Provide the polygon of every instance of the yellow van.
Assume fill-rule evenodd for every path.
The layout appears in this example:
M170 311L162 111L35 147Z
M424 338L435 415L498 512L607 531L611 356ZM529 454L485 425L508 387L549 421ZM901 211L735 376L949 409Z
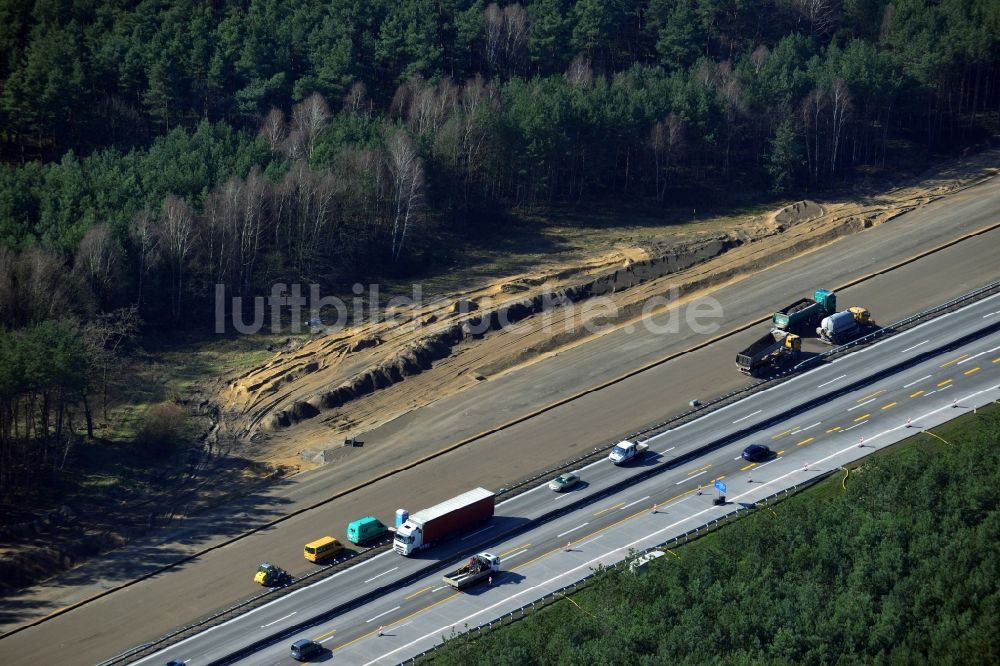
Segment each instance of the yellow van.
M325 537L309 543L304 546L304 557L308 560L317 563L334 556L345 550L343 544L336 539L330 536Z

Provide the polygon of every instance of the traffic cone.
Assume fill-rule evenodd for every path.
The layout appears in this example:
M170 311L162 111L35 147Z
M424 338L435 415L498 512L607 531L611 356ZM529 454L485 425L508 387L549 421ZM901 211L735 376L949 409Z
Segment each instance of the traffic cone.
M567 542L567 543L564 549L567 553L568 552L572 550L572 546L571 542Z
M384 626L382 626L380 625L378 629L377 635L378 637L382 637L384 634Z
M864 439L865 438L861 437L857 446L861 449L864 445Z
M652 506L651 512L652 514L656 514L657 512L657 505L655 502Z

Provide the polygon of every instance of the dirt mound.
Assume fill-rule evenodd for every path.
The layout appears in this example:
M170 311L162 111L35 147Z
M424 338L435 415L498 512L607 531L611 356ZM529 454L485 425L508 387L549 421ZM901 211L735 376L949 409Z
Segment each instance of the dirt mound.
M217 395L229 432L244 440L257 441L256 457L288 459L304 448L335 438L359 433L437 399L546 356L594 334L580 323L598 321L618 327L642 315L651 297L663 298L677 287L689 300L723 283L888 220L963 186L963 182L926 179L859 202L796 202L771 213L718 227L707 221L658 237L619 240L619 245L604 254L517 275L423 303L397 308L349 329L327 333L279 353L262 366L231 379ZM613 305L612 312L587 312L586 304L601 296Z

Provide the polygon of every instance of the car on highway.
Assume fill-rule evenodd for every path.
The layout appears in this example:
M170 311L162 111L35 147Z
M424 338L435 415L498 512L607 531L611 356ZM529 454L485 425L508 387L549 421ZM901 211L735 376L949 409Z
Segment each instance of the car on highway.
M166 663L166 666L186 666L186 662L181 660L178 660L174 659L176 660L171 660Z
M298 661L306 661L313 657L321 655L324 651L322 645L316 641L307 639L302 639L292 644L291 649L291 654L292 658Z
M751 444L745 448L742 454L742 458L749 462L760 462L769 459L773 454L769 447L759 444Z
M561 492L569 489L575 486L579 483L580 479L579 475L572 473L564 473L552 480L548 485L550 489L557 492Z

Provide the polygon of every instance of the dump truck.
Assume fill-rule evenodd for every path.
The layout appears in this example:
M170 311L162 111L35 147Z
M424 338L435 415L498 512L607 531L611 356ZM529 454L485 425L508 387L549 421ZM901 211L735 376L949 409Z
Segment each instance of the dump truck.
M829 344L843 344L850 341L875 325L871 319L869 311L862 307L854 306L824 318L816 331L821 340Z
M254 577L254 582L265 587L277 587L289 584L293 579L289 572L268 562L264 562L259 567Z
M649 444L625 440L618 443L611 451L608 458L614 465L621 465L640 458L647 452Z
M820 323L821 319L836 312L836 296L833 292L823 289L817 289L814 293L812 298L804 298L792 304L773 313L772 320L774 328L787 332L799 332L808 331Z
M463 566L456 570L443 575L442 579L444 583L458 590L463 589L498 573L500 569L500 561L498 556L486 552L482 552L471 557Z
M397 527L393 543L393 550L401 555L408 556L415 551L429 547L438 541L461 532L472 525L486 521L493 516L495 505L495 493L483 488L476 488L430 508L419 511L411 515L403 512L405 518L403 523Z
M755 341L748 347L737 354L736 359L736 365L741 372L748 375L757 376L766 367L775 365L787 360L793 360L801 350L801 339L798 335L777 331L771 331Z

